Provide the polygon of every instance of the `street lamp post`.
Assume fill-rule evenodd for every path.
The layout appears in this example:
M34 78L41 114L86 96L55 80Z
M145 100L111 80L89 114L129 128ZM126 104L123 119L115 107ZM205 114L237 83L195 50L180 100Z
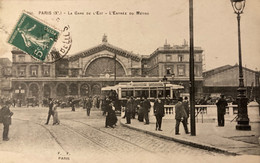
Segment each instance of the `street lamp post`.
M164 76L164 78L162 80L164 84L164 102L166 102L166 88L167 80L168 80L166 76Z
M231 4L234 10L235 14L237 14L238 30L238 44L239 62L239 88L237 89L238 93L237 97L238 107L238 116L236 128L238 130L251 130L251 126L249 124L249 120L247 110L247 105L248 99L245 95L246 89L244 86L244 83L242 65L241 43L240 28L240 14L242 14L245 6L245 0L231 0Z
M190 42L190 62L189 60L190 74L190 109L191 113L189 114L192 116L190 116L191 136L196 136L196 131L195 114L195 85L194 68L194 38L193 21L193 0L189 0L189 24Z

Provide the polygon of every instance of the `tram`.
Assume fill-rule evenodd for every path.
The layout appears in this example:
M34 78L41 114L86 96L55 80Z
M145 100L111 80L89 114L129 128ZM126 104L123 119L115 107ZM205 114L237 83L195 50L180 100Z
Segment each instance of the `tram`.
M153 100L157 98L163 99L165 98L165 94L166 92L166 97L171 99L172 100L176 100L179 96L180 98L180 93L184 90L184 86L168 83L164 84L163 82L123 82L113 86L108 86L104 87L101 89L102 93L102 95L110 95L108 94L112 92L110 91L114 91L117 93L119 101L124 101L129 97L133 97L137 98L146 97L151 101L155 101Z

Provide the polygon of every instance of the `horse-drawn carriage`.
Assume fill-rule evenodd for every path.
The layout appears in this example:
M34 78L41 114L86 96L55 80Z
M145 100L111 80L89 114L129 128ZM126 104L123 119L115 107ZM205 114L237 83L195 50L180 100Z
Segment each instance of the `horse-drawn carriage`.
M32 106L32 107L39 106L39 103L37 98L35 97L30 97L26 98L26 103L27 107Z

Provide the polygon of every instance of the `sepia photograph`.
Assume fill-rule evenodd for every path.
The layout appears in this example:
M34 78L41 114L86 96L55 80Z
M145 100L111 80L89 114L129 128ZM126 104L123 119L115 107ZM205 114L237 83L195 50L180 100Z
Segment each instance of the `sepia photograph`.
M161 1L157 0L0 0L0 132L2 136L0 143L0 163L83 163L101 163L105 162L122 163L174 162L178 163L195 162L256 163L260 163L260 11L260 0L165 0Z

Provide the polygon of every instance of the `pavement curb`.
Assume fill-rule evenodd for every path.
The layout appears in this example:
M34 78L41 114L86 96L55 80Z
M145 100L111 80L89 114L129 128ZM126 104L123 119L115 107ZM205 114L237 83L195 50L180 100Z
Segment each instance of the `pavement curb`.
M212 151L225 154L228 155L234 155L232 156L240 155L240 154L232 152L230 152L226 150L215 147L208 145L201 144L192 142L179 139L163 135L159 134L144 130L138 128L125 124L120 121L120 124L124 127L125 127L138 131L155 136L161 138L172 141L187 145L197 148L206 150L211 151Z

